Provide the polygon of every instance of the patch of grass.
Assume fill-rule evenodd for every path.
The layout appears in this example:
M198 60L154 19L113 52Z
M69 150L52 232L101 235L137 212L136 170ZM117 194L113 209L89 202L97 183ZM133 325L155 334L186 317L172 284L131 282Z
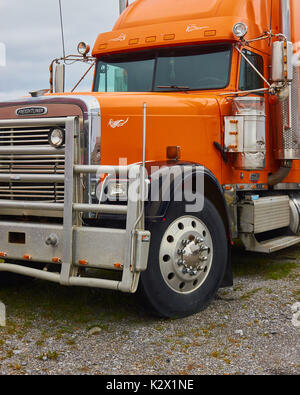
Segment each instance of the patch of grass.
M67 339L66 342L67 345L74 346L76 345L76 340L74 339Z
M258 288L254 289L248 292L241 296L242 301L243 300L251 298L251 297L262 289L263 288Z
M48 350L47 352L40 355L38 357L39 360L45 360L43 359L53 360L57 360L59 356L60 353L55 350L53 351Z
M57 284L47 282L39 280L35 280L25 283L0 287L0 300L6 304L10 317L21 317L22 321L15 323L9 319L4 333L11 334L18 332L23 335L30 329L34 328L36 324L36 316L47 324L47 335L55 335L61 337L66 334L73 333L78 329L89 326L96 322L99 327L103 330L109 330L110 323L120 322L125 319L129 325L137 326L140 323L144 323L150 320L146 315L140 312L133 295L125 294L113 291L74 287L63 287Z
M296 301L300 301L300 287L296 287L293 291L293 295L296 300Z
M296 249L294 248L290 250L287 257L287 250L270 255L245 252L241 245L233 249L233 256L232 258L234 277L253 276L257 275L262 277L267 280L279 280L288 277L296 268L300 269L300 265L298 259L300 256L300 251L299 247Z
M14 354L13 355L13 350L8 350L6 353L6 358L11 358Z
M228 364L231 364L231 360L228 358L224 358L223 361Z

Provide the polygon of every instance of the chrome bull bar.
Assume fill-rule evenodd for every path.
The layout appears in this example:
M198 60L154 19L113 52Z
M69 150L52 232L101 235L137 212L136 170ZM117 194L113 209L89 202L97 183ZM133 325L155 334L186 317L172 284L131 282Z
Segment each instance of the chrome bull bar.
M64 126L66 133L66 143L64 149L37 146L31 147L0 147L0 154L14 152L23 153L52 154L50 153L65 154L65 174L0 174L0 182L29 182L33 183L46 182L63 182L65 190L64 203L33 202L21 200L0 200L0 208L27 210L58 211L63 213L63 224L48 224L5 221L0 221L0 255L5 259L5 263L0 263L0 271L12 272L58 283L68 286L83 286L119 290L125 292L136 292L140 273L146 270L149 250L150 233L144 230L144 193L146 184L144 166L137 165L125 166L107 166L81 165L79 161L80 155L80 149L76 142L79 135L79 117L68 117L53 119L0 120L0 127L29 125L33 127L41 125L52 126ZM127 205L92 204L83 202L83 193L81 183L82 174L127 174L132 171L137 175L138 185L138 192L135 199L128 198ZM97 213L122 214L126 216L126 229L113 229L82 226L80 214L85 213ZM122 270L122 277L120 281L110 280L94 277L79 277L81 267L117 270ZM12 263L16 260L49 263L53 262L61 264L61 269L59 273L53 273ZM16 236L23 235L21 243ZM52 243L46 243L52 236Z

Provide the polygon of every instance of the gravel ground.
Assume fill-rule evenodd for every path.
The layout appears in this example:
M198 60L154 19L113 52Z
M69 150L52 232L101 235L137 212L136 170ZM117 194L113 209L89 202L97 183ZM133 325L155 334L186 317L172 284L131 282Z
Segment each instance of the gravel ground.
M300 373L299 327L292 322L293 315L292 306L299 301L299 266L300 249L294 248L272 257L263 257L253 254L246 254L238 249L233 252L235 279L233 288L220 290L215 300L205 311L182 320L158 320L141 313L138 309L133 296L99 290L64 288L36 280L26 283L0 289L0 300L7 305L7 326L0 329L0 375L76 375L80 374L97 375L214 375L218 374L283 375L296 375Z

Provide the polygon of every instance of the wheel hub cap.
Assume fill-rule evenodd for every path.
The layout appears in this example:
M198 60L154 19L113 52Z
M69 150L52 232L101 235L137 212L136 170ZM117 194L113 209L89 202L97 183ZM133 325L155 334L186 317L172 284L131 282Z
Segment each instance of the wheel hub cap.
M171 289L180 293L189 293L193 292L201 286L205 280L210 270L212 262L213 254L212 238L208 229L202 221L196 217L188 216L184 216L174 221L169 227L165 233L162 240L160 250L160 268L164 280Z

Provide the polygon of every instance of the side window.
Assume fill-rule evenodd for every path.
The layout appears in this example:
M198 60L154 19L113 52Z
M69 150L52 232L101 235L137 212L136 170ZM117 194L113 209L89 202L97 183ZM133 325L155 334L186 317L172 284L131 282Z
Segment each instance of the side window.
M100 70L100 78L98 91L103 92L114 92L119 91L117 92L127 91L128 79L126 70L120 67L112 65L108 65L102 64Z
M263 80L242 56L241 62L240 75L239 86L239 90L245 91L248 90L259 89L264 88L264 82ZM264 67L263 60L262 56L254 53L247 50L243 50L243 53L262 75L264 75Z

